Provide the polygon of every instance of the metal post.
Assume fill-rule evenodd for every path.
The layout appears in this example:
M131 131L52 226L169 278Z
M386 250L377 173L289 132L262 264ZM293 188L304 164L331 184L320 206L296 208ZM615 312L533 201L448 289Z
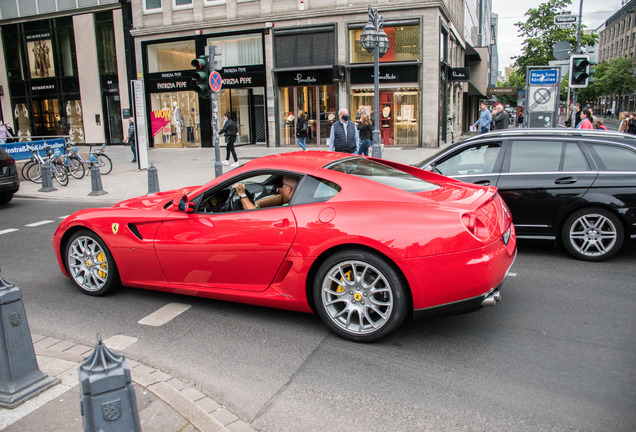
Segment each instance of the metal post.
M374 118L373 145L372 156L378 158L382 158L382 154L381 139L379 125L379 51L379 46L374 47L374 111L375 109ZM376 31L379 29L376 23ZM377 15L377 8L374 13Z
M218 105L217 92L210 90L211 94L210 98L211 104L211 130L213 134L215 153L215 177L220 177L223 173L223 171L220 150L218 127ZM215 70L215 46L206 46L208 56L207 67L208 69L207 73L209 78L212 71Z
M160 192L158 177L158 171L151 162L151 166L148 169L148 194L156 193Z
M577 36L577 44L575 54L580 54L581 23L582 19L583 0L580 0L580 7L578 19ZM576 129L576 116L577 94L577 90L575 87L573 90L573 108L571 120L571 126Z
M47 192L56 191L57 189L53 186L52 181L52 177L50 161L48 161L41 166L41 173L42 187L37 191L43 192Z
M91 169L91 185L92 189L88 196L97 196L109 193L105 191L103 189L101 178L101 174L97 165L97 163L93 163Z

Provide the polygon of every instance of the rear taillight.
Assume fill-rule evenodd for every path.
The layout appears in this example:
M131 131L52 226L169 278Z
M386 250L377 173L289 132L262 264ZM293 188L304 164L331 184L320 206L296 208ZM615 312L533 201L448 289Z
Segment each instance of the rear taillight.
M468 231L474 236L480 240L484 241L488 240L489 236L489 230L481 219L477 216L471 213L467 213L462 216L462 221Z
M4 159L4 160L7 165L15 165L15 159L9 156Z

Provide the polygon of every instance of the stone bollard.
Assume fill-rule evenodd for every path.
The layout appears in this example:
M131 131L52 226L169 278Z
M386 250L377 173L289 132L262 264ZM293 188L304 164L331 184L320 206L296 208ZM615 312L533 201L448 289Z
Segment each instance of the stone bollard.
M24 307L21 296L21 291L12 283L0 277L0 395L0 408L13 408L53 386L59 383L59 379L48 376L39 370Z
M92 191L87 195L92 196L97 196L109 193L105 191L103 189L101 178L101 174L97 165L98 164L93 163L90 170L91 174L91 181Z
M151 165L148 169L148 194L156 193L160 192L158 177L158 173L156 168L152 163Z
M52 180L52 175L50 165L50 163L44 163L41 167L41 173L42 187L37 191L43 192L47 192L56 191L58 188L53 187Z
M117 355L108 350L98 333L96 347L92 354L84 360L78 369L81 393L80 398L80 408L85 432L112 431L141 432L139 414L130 370L123 356Z

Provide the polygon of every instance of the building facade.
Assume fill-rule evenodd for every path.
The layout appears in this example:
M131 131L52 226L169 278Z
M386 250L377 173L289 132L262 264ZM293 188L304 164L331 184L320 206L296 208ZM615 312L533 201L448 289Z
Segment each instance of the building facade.
M129 75L126 48L126 22L130 22L130 15L118 0L63 0L51 1L3 0L0 4L0 110L3 121L13 124L13 129L22 140L35 137L68 136L75 143L101 144L105 142L110 144L123 143L126 131L122 121L130 111L128 87Z

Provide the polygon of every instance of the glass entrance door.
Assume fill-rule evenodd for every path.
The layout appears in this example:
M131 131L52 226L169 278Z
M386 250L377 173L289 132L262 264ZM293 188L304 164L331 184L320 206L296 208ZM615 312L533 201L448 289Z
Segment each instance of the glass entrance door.
M307 137L306 144L311 145L315 145L318 143L319 129L319 124L317 124L317 112L316 95L318 87L314 86L306 86L304 87L295 87L296 103L295 111L296 123L297 121L300 110L304 111L306 119L308 123Z
M116 95L104 95L106 101L105 106L107 110L105 114L106 118L106 130L108 134L108 142L111 144L120 144L124 142L123 129L121 115L121 108L119 99L119 95L115 94Z
M335 104L335 88L332 84L324 86L280 87L279 92L280 145L296 145L296 127L299 111L304 111L308 123L306 145L326 145L329 137L331 126L337 119Z
M60 123L60 117L59 112L58 99L46 99L44 100L33 100L33 112L34 136L47 136L62 135L62 129Z

